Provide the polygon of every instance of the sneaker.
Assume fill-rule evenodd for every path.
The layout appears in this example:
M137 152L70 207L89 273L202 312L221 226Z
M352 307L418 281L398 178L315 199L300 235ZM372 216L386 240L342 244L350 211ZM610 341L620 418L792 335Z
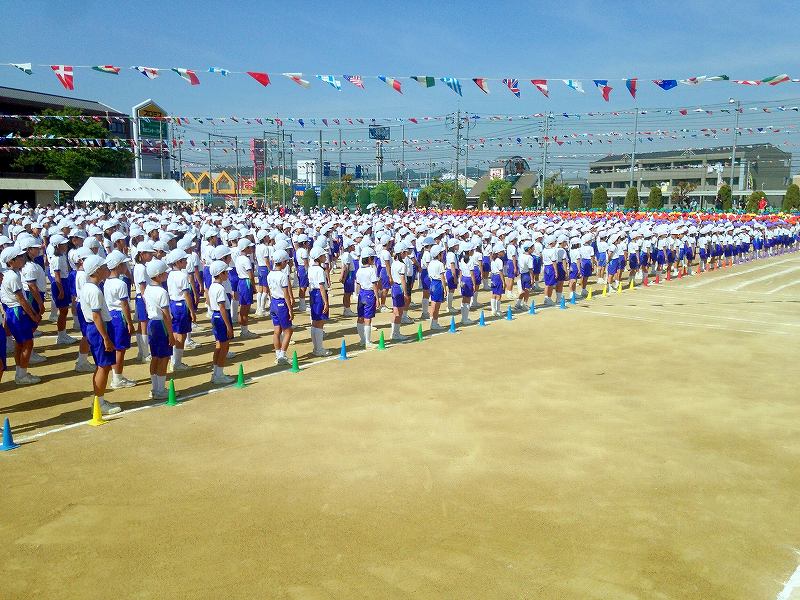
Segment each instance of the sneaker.
M65 333L57 335L56 345L71 345L76 343L80 340L78 340Z
M259 337L257 333L247 330L249 331L246 331L240 332L239 338L244 340L249 339L254 339Z
M102 415L106 416L116 414L122 411L121 407L118 404L109 402L105 399L101 399L100 404L100 408Z
M385 305L380 308L380 312L383 313L389 313L393 312L393 310L387 306L386 307Z
M431 323L430 328L431 331L440 331L445 329L446 328L438 323Z
M164 400L168 399L168 391L164 390L154 391L151 389L149 396L149 400Z
M348 317L356 317L357 313L353 311L353 310L349 308L345 308L343 312L343 316Z
M188 350L192 350L197 348L199 345L196 341L192 340L186 340L184 344L184 348Z
M215 385L228 385L236 381L236 378L223 374L212 375L211 383Z
M463 320L459 323L462 325L471 325L475 324L475 321L470 319L465 319L467 320Z
M542 304L544 307L548 307L555 306L555 302L550 298L546 297L543 302Z
M430 320L430 314L428 313L422 313L420 318L425 321Z
M39 364L44 362L48 359L42 355L35 352L32 352L29 360L30 364Z
M321 350L312 352L312 355L318 357L326 357L331 355L333 353L329 350L327 349L323 349Z
M364 349L367 350L371 350L376 348L378 346L377 345L371 342L365 342L364 345Z
M29 373L23 375L15 378L15 383L18 385L27 385L36 384L41 381L40 377L35 376Z
M37 329L33 334L33 338L39 338L43 335L41 331Z
M111 389L121 389L128 388L136 386L136 382L123 377L117 381L112 381L110 385Z
M401 342L406 341L410 339L410 336L408 336L400 334L397 334L390 337L391 341L396 342Z
M149 354L145 355L140 355L139 358L139 362L145 364L146 364L151 362L151 356L152 355Z
M229 350L226 355L227 360L228 359L231 359L235 357L235 353L233 351Z
M76 372L83 373L95 373L95 366L87 361L76 361L74 369Z
M283 356L283 357L276 358L276 365L287 365L289 364L289 360L287 357Z
M404 324L414 324L414 320L409 317L404 313L403 318L402 316L401 323Z
M191 331L194 333L195 332L201 332L205 331L205 327L204 327L198 323L194 323L193 322Z
M267 315L268 314L263 311L256 311L254 314L254 316L259 318L262 317L266 317Z
M169 363L172 369L172 372L182 371L186 371L190 369L190 367L186 364L182 362L174 363L171 362Z

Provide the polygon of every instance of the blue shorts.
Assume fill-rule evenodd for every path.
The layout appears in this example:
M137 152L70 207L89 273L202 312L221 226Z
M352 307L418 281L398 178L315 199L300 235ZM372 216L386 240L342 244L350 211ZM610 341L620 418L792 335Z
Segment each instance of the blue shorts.
M298 288L308 288L309 284L308 273L306 268L302 266L297 266Z
M374 292L371 290L361 290L359 293L357 307L357 316L360 318L373 319L376 312L376 300Z
M111 316L111 320L106 325L108 334L114 345L115 349L120 351L129 349L131 345L131 337L128 325L125 320L123 311L115 310L110 312Z
M212 311L211 323L213 332L215 339L220 342L225 342L231 339L227 334L227 327L220 311ZM230 311L226 309L229 320L231 319Z
M483 258L482 256L481 268L484 273L489 273L491 269L491 261L489 256L484 256Z
M354 293L355 289L355 272L351 268L348 273L343 284L343 289L344 293L350 294Z
M23 343L33 339L33 324L30 318L21 307L7 307L5 311L6 319L6 324L12 336L17 343Z
M227 271L229 280L231 285L231 288L234 294L236 294L238 290L238 285L239 279L236 273L235 269L228 269Z
M99 367L107 367L112 366L115 362L115 351L106 351L103 339L98 330L94 322L87 323L86 330L86 337L88 341L91 353L95 363ZM107 329L110 322L106 322Z
M639 258L641 267L644 268L648 266L650 261L649 260L649 254L645 251L641 252Z
M7 338L6 333L4 327L0 327L0 371L4 371L7 370L7 361L6 357L7 345Z
M639 258L637 254L633 252L629 254L629 267L631 270L635 270L639 268Z
M672 264L675 260L675 254L673 250L667 250L667 262Z
M619 263L617 259L613 257L608 263L607 269L609 275L613 275L617 273L619 270Z
M442 283L440 279L430 280L430 298L432 302L443 302L444 298L444 289Z
M271 315L273 325L282 329L289 329L293 327L292 322L289 317L289 310L284 298L271 298L270 305L270 317Z
M257 284L262 287L267 287L267 279L269 272L269 268L266 266L257 266Z
M581 259L580 270L581 277L587 277L591 276L592 272L592 261L589 259Z
M55 280L51 280L51 299L57 308L70 307L72 298L69 287L68 280L62 280L63 298L58 298L58 288Z
M662 250L657 250L656 260L659 266L663 266L666 260L666 255L664 251Z
M137 295L135 299L135 312L136 318L138 322L145 322L148 320L147 316L146 305L144 299L141 295Z
M76 280L76 271L70 271L66 279L65 290L68 290L71 297L77 297Z
M329 312L323 312L324 302L321 291L318 288L309 290L309 297L311 313L311 320L316 321L329 320Z
M203 281L204 289L208 289L213 281L212 278L209 265L203 267L202 277Z
M80 331L82 335L82 337L86 338L86 329L87 323L83 314L80 303L79 301L76 305L76 316L79 326Z
M422 290L430 290L431 284L431 280L428 273L427 268L423 268L421 271L421 275L420 279L421 285Z
M557 282L555 266L551 265L544 265L544 280L546 286L555 286Z
M504 290L503 281L501 274L497 273L493 273L490 278L491 280L491 291L493 295L502 295Z
M250 279L239 279L237 290L239 303L243 306L250 306L253 302L253 289Z
M566 281L567 275L563 266L563 263L560 262L556 264L556 273L557 273L556 277L557 281L561 282Z
M528 290L532 289L532 278L531 273L527 272L523 272L520 276L521 289Z
M572 280L576 280L578 277L579 272L577 263L573 262L570 263L569 279Z
M597 262L598 266L602 268L607 266L607 257L605 253L599 253L596 257Z
M150 351L152 358L164 358L173 356L173 349L169 342L168 335L164 320L148 320L147 331Z
M512 259L506 259L505 266L504 264L504 269L506 277L512 278L516 276L515 270L514 263Z
M380 283L380 287L385 290L388 290L390 287L389 274L384 268L380 273L379 277Z
M391 288L392 304L393 308L405 308L405 297L403 293L403 289L401 284L393 283Z
M452 271L449 269L445 272L448 290L453 291L457 288L457 279L453 276Z
M533 273L538 276L541 272L542 266L542 258L539 256L534 256L536 255L532 256L533 262Z
M170 300L170 310L172 321L172 329L173 333L186 334L191 332L191 317L190 312L184 300L176 301Z
M461 278L461 284L460 289L462 298L471 298L474 294L474 287L472 275L468 276L464 275Z

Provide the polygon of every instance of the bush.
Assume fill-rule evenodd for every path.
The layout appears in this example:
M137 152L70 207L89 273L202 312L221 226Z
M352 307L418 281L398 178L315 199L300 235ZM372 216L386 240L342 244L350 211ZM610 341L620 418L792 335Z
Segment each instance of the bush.
M416 205L419 208L429 208L431 203L431 199L429 191L425 188L420 190L417 198Z
M488 209L494 207L490 196L487 191L482 191L479 197L479 209Z
M301 203L303 208L306 213L310 212L312 208L318 207L318 197L315 190L312 188L307 188L303 194Z
M371 196L369 188L361 188L358 192L356 200L358 207L362 212L366 211L366 207L371 203Z
M584 207L583 198L583 194L580 188L575 187L570 189L568 200L568 210L573 211L582 210Z
M407 201L406 196L402 189L393 189L389 193L391 204L394 209L404 210L407 206Z
M333 198L331 190L327 187L322 190L321 195L319 201L320 206L328 208L333 206Z
M384 189L376 189L371 193L372 202L377 205L378 209L383 209L387 207L389 203L389 197L387 191Z
M500 189L497 195L497 205L502 208L506 208L511 207L512 203L511 192L512 189L510 184L509 184Z
M633 210L635 211L639 209L639 199L638 190L632 187L627 190L624 203L624 208L629 210Z
M527 188L522 192L521 201L521 207L526 210L530 209L534 206L535 202L535 197L533 188Z
M593 191L592 198L592 208L594 209L607 210L608 194L604 187L598 187Z
M452 198L452 208L455 210L462 210L466 209L467 203L466 199L466 195L464 191L460 186L455 191Z
M718 198L721 202L723 212L724 211L730 211L732 208L732 194L731 189L729 185L725 184L726 185L721 186L718 192Z
M800 211L800 187L796 184L790 184L787 189L783 202L782 209L785 212Z
M761 199L767 197L763 191L753 191L749 196L746 202L745 209L747 213L757 214L759 210L759 203Z
M649 193L647 205L647 209L659 209L663 208L663 195L660 187L656 186L652 186Z

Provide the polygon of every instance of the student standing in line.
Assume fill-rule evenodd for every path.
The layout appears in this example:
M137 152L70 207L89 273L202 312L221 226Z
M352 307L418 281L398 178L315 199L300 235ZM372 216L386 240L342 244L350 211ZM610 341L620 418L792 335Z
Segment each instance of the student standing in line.
M577 282L580 272L579 266L580 260L580 250L581 242L579 237L572 237L569 241L570 248L567 253L569 289L572 297L577 298Z
M20 235L16 244L25 252L24 256L26 260L20 272L24 293L36 312L43 318L44 312L44 292L47 286L47 277L45 271L39 262L41 246L41 242L30 235ZM45 357L32 350L29 364L39 364L46 361ZM39 325L40 321L33 324L34 337Z
M352 317L356 316L356 312L351 309L352 295L355 290L355 276L357 269L357 259L353 253L355 247L355 243L352 239L345 237L342 244L342 252L339 258L341 265L341 269L340 282L343 286L343 316L348 317Z
M313 348L312 355L320 357L331 356L331 351L324 348L324 324L329 318L328 278L325 267L329 255L322 246L316 246L311 249L310 254L311 265L308 272L309 284L309 300L311 312L311 336Z
M111 374L111 389L118 389L136 386L136 382L123 376L123 372L125 355L131 344L131 337L135 331L129 303L129 290L124 278L128 272L129 258L118 249L110 253L106 260L106 265L109 269L110 275L105 281L103 288L104 297L110 314L110 320L106 327L108 335L114 345L115 359Z
M438 319L441 305L444 300L447 283L445 277L445 268L444 264L441 260L443 256L444 249L438 244L431 247L430 255L431 259L427 267L428 274L430 281L430 296L431 304L430 331L437 331L445 328L438 324Z
M147 274L146 265L153 259L154 249L151 242L147 241L143 241L137 247L137 252L135 257L136 263L134 266L133 278L136 291L135 302L135 308L138 325L138 333L136 334L138 355L137 358L141 363L149 363L151 358L149 352L149 341L147 331L147 311L143 295L149 281Z
M22 249L16 246L9 246L3 250L0 256L0 266L7 267L0 288L0 302L5 308L5 324L16 343L15 348L15 361L16 365L15 384L20 385L27 385L39 383L40 378L31 374L27 371L33 347L33 327L40 319L40 315L35 311L24 295L20 273L24 260Z
M278 250L273 256L274 270L268 274L268 285L270 292L270 313L274 328L273 341L276 357L276 364L285 365L289 363L286 353L293 333L293 320L292 298L289 286L289 278L287 266L291 259L285 250Z
M372 325L371 324L377 309L377 298L380 291L378 285L379 279L374 265L375 257L375 250L369 246L362 249L361 256L361 264L356 276L356 290L358 299L357 312L357 328L361 342L367 350L375 347L371 340Z
M67 241L60 233L51 237L50 243L52 254L49 266L51 282L51 302L55 303L57 310L57 337L56 344L61 345L70 345L79 341L66 334L66 323L69 310L72 305L72 297L70 287L68 283L69 269L66 255L67 249Z
M505 253L505 246L502 242L498 242L492 247L490 267L491 289L492 296L491 305L491 312L493 316L501 316L501 301L506 285L504 277Z
M215 340L215 346L212 359L213 367L211 383L215 385L228 385L236 379L223 373L228 352L229 342L233 337L233 329L230 312L230 299L222 282L227 280L228 266L224 261L213 261L209 267L209 272L213 281L207 289L207 294L211 315L211 325Z
M147 274L149 281L143 295L146 307L148 320L148 337L151 357L150 370L152 388L150 399L167 399L168 395L166 388L166 375L169 361L173 353L173 348L175 341L172 328L169 297L168 293L163 287L167 279L167 266L165 262L159 259L153 259L147 265Z
M172 357L168 367L169 372L185 371L190 368L182 361L186 337L191 331L192 322L197 320L191 300L190 287L188 275L185 270L188 257L184 251L177 249L168 254L165 261L171 268L167 276L167 289L169 296L169 303L172 331L175 341Z
M592 240L592 233L585 233L581 238L581 245L578 252L580 259L580 272L582 293L580 294L584 298L588 296L588 278L592 275L593 265L593 261L595 254L594 249L591 244Z
M309 284L308 278L309 258L309 240L307 234L300 234L297 238L297 242L295 254L295 263L297 270L298 286L299 304L298 311L303 312L307 311L306 294Z
M400 328L405 308L410 302L410 295L407 278L406 279L407 269L405 261L407 249L405 243L401 241L395 245L394 250L395 255L389 269L389 275L392 283L391 287L391 291L393 311L393 318L391 328L391 339L394 341L406 341L408 337L401 334Z
M448 250L445 256L445 271L447 287L447 304L448 314L453 312L453 305L454 293L458 286L459 278L458 262L455 250L457 250L460 242L456 239L450 239L448 242Z
M428 267L432 259L431 250L434 245L434 241L432 237L428 236L421 241L422 251L420 259L420 286L422 290L422 296L421 305L422 309L420 319L427 320L431 318L429 310L431 292L430 294L431 279L429 274Z
M256 290L256 304L255 317L266 317L266 300L268 296L267 278L269 271L269 263L270 247L264 242L268 237L268 232L264 230L259 230L256 234L255 258L257 275Z
M474 325L474 321L469 318L470 309L474 295L475 295L479 279L475 276L473 257L473 247L471 242L467 241L462 241L459 246L459 271L461 275L460 287L461 297L461 325Z
M392 257L389 247L391 240L387 235L380 239L379 246L376 250L375 266L379 284L378 287L379 295L377 300L379 312L392 312L392 310L386 305L391 285L390 273Z
M252 304L253 296L253 291L255 287L255 278L251 256L253 252L253 242L249 239L243 238L238 241L238 255L235 259L235 269L237 274L238 284L237 294L239 301L239 307L240 339L251 339L259 336L249 330L249 311Z
M80 302L81 290L87 279L87 275L83 269L83 264L86 259L95 255L91 248L96 245L82 246L74 256L74 263L76 266L73 283L76 296L76 318L81 336L78 347L78 354L74 369L77 372L84 372L91 373L95 372L95 366L89 362L89 356L90 350L88 340L86 336L86 327L87 323L84 317L84 311L81 310Z
M533 284L533 278L532 274L533 266L533 242L527 240L522 242L519 247L518 258L517 262L520 275L520 279L519 283L520 291L515 308L519 310L525 310L529 309L528 302Z
M556 303L552 300L552 294L558 282L557 278L556 265L559 259L556 244L557 239L555 235L551 234L544 238L545 246L542 253L542 260L544 276L545 289L544 293L545 297L543 304L545 307L552 306Z

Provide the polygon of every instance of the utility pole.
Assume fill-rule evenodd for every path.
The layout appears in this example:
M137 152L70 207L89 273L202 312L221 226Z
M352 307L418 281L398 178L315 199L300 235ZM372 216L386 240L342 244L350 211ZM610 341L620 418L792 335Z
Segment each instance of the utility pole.
M406 140L405 139L405 126L404 123L401 127L402 144L401 147L401 165L402 169L401 180L401 187L405 189L406 188L405 181L405 177L406 173L404 156ZM407 194L407 205L408 203L408 195L411 194Z
M159 128L159 151L160 173L160 177L163 181L164 177L164 161L163 132L163 123L159 118L158 122Z
M339 171L339 182L341 185L342 177L342 131L340 127L339 132L339 147L338 151Z
M208 194L209 202L212 198L213 192L213 186L212 163L212 144L211 135L209 132L208 137L209 166L208 174L209 190Z
M460 133L461 127L460 112L460 108L457 112L456 125L456 156L454 173L455 177L454 181L455 185L454 190L454 194L458 186L459 159L461 150L460 145L461 137Z
M545 124L544 147L541 192L541 208L544 209L545 204L544 191L547 174L547 159L549 139L549 127L550 113L548 112L545 116Z
M281 173L282 173L280 182L281 188L281 205L284 209L286 205L285 192L285 130L281 127L281 157L280 155Z
M267 155L267 148L266 131L262 131L262 147L263 151L262 160L262 165L264 181L264 191L263 208L266 209L268 204L267 197L267 163L266 159ZM270 170L271 168L271 154L270 156Z
M637 107L635 110L634 133L633 144L633 148L631 156L630 172L629 183L629 187L633 187L634 177L634 167L636 152L636 147L638 132L638 118L639 112ZM637 192L638 195L638 189Z
M736 105L735 126L733 132L733 138L731 160L731 170L729 182L729 186L731 190L732 201L733 200L734 170L734 166L736 154L737 139L737 135L741 101L737 100Z
M324 173L323 168L323 144L322 131L320 128L319 133L319 166L318 173L319 179L318 183L320 187L320 193L322 190Z
M234 138L236 158L236 168L235 191L235 205L238 210L240 203L240 194L239 190L240 186L240 161L239 157L238 136L235 136Z
M468 173L469 147L469 135L470 121L467 117L466 124L465 152L464 176L465 180L465 188L467 187Z

